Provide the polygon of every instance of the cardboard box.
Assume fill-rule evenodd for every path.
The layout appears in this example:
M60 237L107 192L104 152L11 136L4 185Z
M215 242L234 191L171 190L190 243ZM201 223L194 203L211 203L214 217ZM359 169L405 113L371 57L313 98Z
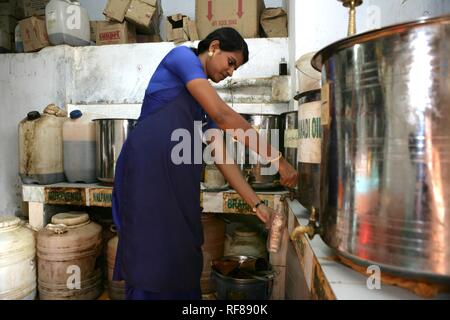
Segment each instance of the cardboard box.
M124 21L125 15L130 4L131 0L108 0L107 6L106 7L103 12L104 15L109 18L115 21L122 22Z
M23 0L23 3L24 17L38 16L45 15L45 9L46 5L51 1L49 0Z
M97 22L96 45L119 44L136 43L136 31L134 25L127 22L119 23L110 22L104 21Z
M268 8L263 10L260 21L263 32L266 37L288 37L287 15L285 11L281 8Z
M136 29L142 33L147 34L159 34L160 1L154 0L131 0L130 4L127 11L125 15L125 19L130 22L136 25Z
M211 32L222 27L232 27L238 31L244 38L252 38L259 37L259 25L261 12L264 8L264 0L237 0L233 1L227 0L196 0L196 18L197 28L200 39L204 39Z
M0 16L0 30L7 33L8 34L14 34L16 25L17 25L18 21L17 19L11 16Z
M46 28L45 16L35 16L22 20L19 22L23 44L25 52L31 52L39 50L50 45Z
M156 35L138 34L136 35L137 43L147 43L158 42L162 42L161 36L157 35Z
M96 42L97 31L97 27L98 23L105 22L103 21L90 21L90 39L92 42Z
M167 17L166 24L166 35L167 41L172 41L177 43L190 40L193 41L198 40L198 36L196 28L195 22L191 21L188 17L181 14L178 14Z
M22 0L0 0L0 15L12 16L18 19L24 19L23 4Z

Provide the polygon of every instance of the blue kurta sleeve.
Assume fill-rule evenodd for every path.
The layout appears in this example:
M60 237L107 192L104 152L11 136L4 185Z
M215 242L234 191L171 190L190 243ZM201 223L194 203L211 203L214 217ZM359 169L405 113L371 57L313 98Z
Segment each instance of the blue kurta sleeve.
M200 61L193 51L189 48L184 46L180 46L170 51L163 61L164 66L171 72L179 78L185 86L189 81L196 79L207 79Z

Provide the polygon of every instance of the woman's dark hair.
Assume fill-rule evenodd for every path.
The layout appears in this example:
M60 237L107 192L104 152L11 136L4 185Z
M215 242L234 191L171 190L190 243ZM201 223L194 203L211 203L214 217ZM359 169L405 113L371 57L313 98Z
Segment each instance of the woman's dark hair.
M244 64L248 61L249 53L247 44L239 32L232 28L225 27L216 30L210 33L206 38L199 42L198 49L192 48L193 51L198 55L208 50L210 45L212 41L217 40L219 41L219 46L222 51L230 52L234 52L238 51L242 52L243 56L243 62Z

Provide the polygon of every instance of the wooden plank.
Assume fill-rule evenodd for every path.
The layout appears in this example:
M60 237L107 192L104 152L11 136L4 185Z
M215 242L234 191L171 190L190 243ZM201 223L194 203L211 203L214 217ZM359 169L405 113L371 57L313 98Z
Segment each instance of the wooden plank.
M45 187L44 191L45 195L45 203L49 204L72 205L83 206L87 205L86 200L86 188L76 188L54 187Z
M112 188L94 188L89 190L89 205L91 206L106 207L112 207Z

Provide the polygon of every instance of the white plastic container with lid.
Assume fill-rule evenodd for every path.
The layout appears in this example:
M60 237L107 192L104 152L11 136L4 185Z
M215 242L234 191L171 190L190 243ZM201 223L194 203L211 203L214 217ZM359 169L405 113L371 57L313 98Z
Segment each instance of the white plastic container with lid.
M37 253L38 287L40 300L89 300L96 299L102 292L102 277L100 265L98 260L102 249L102 227L98 224L91 221L88 214L83 212L67 212L55 214L51 219L51 223L37 233L36 248Z
M0 300L33 300L36 295L36 268L35 259L36 255L35 242L35 237L33 231L23 226L19 218L14 216L1 216L0 222Z
M23 41L22 38L20 29L20 25L18 23L15 29L15 47L16 53L23 53L24 51Z
M311 61L316 52L311 52L301 56L297 61L296 65L298 77L298 88L297 90L299 94L308 91L319 89L321 88L321 73L314 69L311 64Z
M64 181L62 130L63 124L67 119L67 113L63 110L52 104L45 108L42 114L37 111L33 111L27 114L26 118L19 123L19 173L23 183L51 184Z
M90 44L90 29L89 16L87 10L81 6L79 2L75 0L51 0L47 5L45 10L46 16L46 23L47 31L50 43L54 45L67 44L73 46L85 46Z
M66 177L69 182L78 182L91 183L97 181L96 174L96 137L95 124L92 120L95 115L85 114L78 110L75 110L70 113L70 119L63 124L63 141L64 163L64 172Z

